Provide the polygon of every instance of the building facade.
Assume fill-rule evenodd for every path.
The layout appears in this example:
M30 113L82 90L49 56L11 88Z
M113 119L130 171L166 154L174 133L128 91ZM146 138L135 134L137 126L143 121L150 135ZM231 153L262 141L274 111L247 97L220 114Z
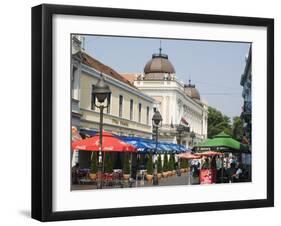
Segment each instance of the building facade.
M80 81L82 61L81 55L83 42L83 38L82 37L77 35L73 35L72 38L72 47L71 68L71 92L72 112L72 126L74 126L78 128L80 127L81 116L82 116L80 109Z
M242 96L244 100L244 103L242 109L241 118L243 121L243 131L244 133L243 138L243 142L248 144L251 149L251 137L252 117L252 49L250 46L248 55L246 59L246 63L244 71L241 77L240 85L243 86Z
M81 130L82 129L86 129L92 131L98 131L99 127L100 113L99 109L95 105L96 98L92 93L93 87L97 82L101 75L104 77L112 92L108 103L109 107L104 110L103 129L118 135L142 137L145 138L152 138L152 122L151 120L154 103L154 99L143 93L127 80L111 68L103 64L86 53L81 48L82 44L80 36L73 36L73 42L72 61L72 124Z
M112 92L109 102L109 107L104 110L104 130L111 132L118 135L148 138L152 138L153 132L152 117L157 108L161 114L163 119L159 133L159 140L174 143L180 143L188 147L192 146L207 138L208 107L206 103L201 100L199 92L193 84L184 84L177 79L175 70L167 55L162 53L161 47L158 54L153 54L151 59L147 63L144 68L144 72L136 74L120 74L113 69L87 54L83 49L83 37L77 35L73 35L72 40L72 69L71 73L72 95L72 125L80 129L85 129L94 131L98 131L99 127L99 109L95 107L95 98L92 93L93 86L96 84L102 73Z
M139 90L156 100L156 104L153 110L159 109L163 119L162 124L159 130L159 140L175 143L180 143L186 146L192 146L207 138L208 107L207 104L201 101L199 92L191 82L188 84L184 84L177 79L174 67L168 58L168 55L162 53L160 48L159 54L153 54L151 59L146 64L144 68L144 72L140 74L135 74L135 79L132 73L123 74L124 77L129 79ZM184 131L179 132L179 125L183 125Z

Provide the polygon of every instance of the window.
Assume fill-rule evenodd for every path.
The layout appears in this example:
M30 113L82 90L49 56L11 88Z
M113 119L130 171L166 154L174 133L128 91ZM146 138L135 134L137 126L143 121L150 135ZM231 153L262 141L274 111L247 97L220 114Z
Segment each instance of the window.
M133 101L131 98L130 103L130 120L133 120Z
M123 97L121 94L119 97L119 117L122 117L123 101Z
M149 124L149 107L147 105L146 114L146 124L150 125Z
M141 107L142 107L141 103L139 103L138 108L138 122L141 122Z
M94 110L95 110L96 98L95 94L93 92L94 84L92 87L91 100L91 109Z
M110 93L107 99L107 106L108 104L107 110L107 114L110 114L110 109L111 99L111 95Z

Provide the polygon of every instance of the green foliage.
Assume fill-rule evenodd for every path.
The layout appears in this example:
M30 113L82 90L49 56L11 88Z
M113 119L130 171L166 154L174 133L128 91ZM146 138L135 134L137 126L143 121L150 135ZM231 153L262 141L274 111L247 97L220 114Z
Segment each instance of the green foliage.
M208 109L208 138L214 138L212 137L223 131L228 134L231 135L232 135L232 130L230 122L230 118L228 116L224 115L219 111L214 108L210 107Z
M181 162L181 168L188 168L188 160L186 159L182 159Z
M157 171L158 173L162 173L163 169L162 164L161 155L158 155L157 162Z
M125 174L129 174L130 173L130 169L129 154L128 153L124 153L124 157L123 172Z
M236 116L237 117L233 117L232 133L232 137L237 140L241 142L243 137L243 123L240 117Z
M147 166L146 164L147 170L147 174L153 174L153 166L152 155L150 154L148 155Z
M168 170L171 171L175 169L174 164L175 166L175 161L174 156L175 155L171 154L169 160Z
M97 173L98 169L98 157L97 152L93 152L92 154L91 165L91 172L93 173Z
M111 153L106 153L105 156L104 169L105 173L111 173L113 171L113 167L112 160L110 154Z
M164 172L168 171L168 157L166 153L164 155L163 170Z

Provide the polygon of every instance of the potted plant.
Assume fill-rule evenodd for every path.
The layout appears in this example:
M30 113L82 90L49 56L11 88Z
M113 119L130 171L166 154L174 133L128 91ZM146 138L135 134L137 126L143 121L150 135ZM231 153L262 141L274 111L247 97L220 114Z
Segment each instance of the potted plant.
M163 170L163 176L165 179L168 175L168 160L167 153L164 154Z
M89 174L89 178L92 180L96 180L97 177L98 165L97 152L93 152L91 160L91 170Z
M186 160L182 159L181 158L180 165L180 172L183 173L185 172L184 167L184 161Z
M104 169L105 173L112 173L113 171L113 167L112 160L110 154L111 153L106 153L105 156Z
M168 176L172 176L172 172L174 168L174 165L173 156L171 153L170 156L168 164Z
M187 172L188 170L188 160L187 159L183 159L181 165L181 169L183 172Z
M124 153L124 157L123 172L123 179L128 180L129 180L130 176L130 166L129 157L127 153Z
M157 162L157 175L158 179L161 179L163 170L162 165L161 155L158 155Z
M173 176L176 175L175 164L175 158L174 154L171 154L170 157L170 169L172 173Z
M146 178L148 182L151 182L153 178L153 167L152 156L153 155L149 154L147 163L146 168L147 166L147 171Z

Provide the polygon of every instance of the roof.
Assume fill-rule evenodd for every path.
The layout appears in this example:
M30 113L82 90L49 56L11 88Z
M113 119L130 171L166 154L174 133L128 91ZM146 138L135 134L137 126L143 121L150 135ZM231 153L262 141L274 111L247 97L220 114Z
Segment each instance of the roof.
M81 53L82 63L84 64L95 69L116 79L136 89L137 89L129 80L125 78L113 69L110 67L102 63L96 59L84 52Z
M161 53L161 52L158 54L153 54L151 59L147 62L144 68L144 72L145 74L154 73L163 73L174 74L175 72L174 66L172 64L168 59L168 55L164 54Z
M184 85L184 91L187 95L193 99L195 99L200 100L200 96L199 92L195 87L195 85L191 85L190 83L186 85Z
M136 81L138 76L139 76L139 73L120 73L121 75L131 83L132 83L133 85L134 81Z

